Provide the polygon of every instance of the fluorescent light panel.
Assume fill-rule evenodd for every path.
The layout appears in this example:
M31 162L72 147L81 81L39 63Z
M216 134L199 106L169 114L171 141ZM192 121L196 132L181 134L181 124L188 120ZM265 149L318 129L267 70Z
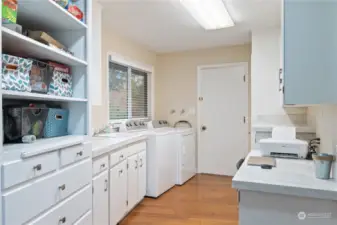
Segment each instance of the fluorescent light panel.
M207 30L211 30L224 28L234 26L234 23L227 10L222 0L180 0L181 4L185 7L198 23Z

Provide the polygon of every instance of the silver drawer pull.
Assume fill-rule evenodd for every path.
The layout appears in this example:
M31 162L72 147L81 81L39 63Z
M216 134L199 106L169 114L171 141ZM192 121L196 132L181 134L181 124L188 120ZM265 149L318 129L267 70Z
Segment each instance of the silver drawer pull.
M106 178L105 182L105 186L104 191L106 192L108 189L108 180Z
M82 156L83 154L83 152L81 151L77 153L78 156Z
M102 163L104 164L101 164L100 168L101 166L101 168L105 168L105 163Z
M66 217L64 217L60 219L59 222L63 223L63 225L66 221Z
M37 165L32 168L37 171L40 171L42 169L42 165L40 164Z
M64 183L63 185L59 186L59 190L63 190L61 191L65 190L66 186Z

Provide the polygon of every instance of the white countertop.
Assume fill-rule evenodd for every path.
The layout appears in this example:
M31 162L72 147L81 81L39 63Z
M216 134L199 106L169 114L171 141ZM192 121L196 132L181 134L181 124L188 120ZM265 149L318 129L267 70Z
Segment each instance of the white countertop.
M252 124L252 129L256 131L264 131L271 132L273 128L279 126L283 126L281 125L272 124L264 123L260 123L256 124ZM304 125L294 125L295 129L296 127L296 132L303 133L316 133L316 129L310 126Z
M134 134L134 135L121 136L117 136L112 138L106 137L93 137L91 138L92 146L92 157L95 158L109 152L112 152L126 146L127 145L138 142L143 141L147 139L147 136L138 134Z
M267 169L262 169L258 166L248 166L247 163L249 156L257 156L261 155L259 150L252 150L241 167L234 177L232 185L234 189L255 191L271 193L282 194L306 197L324 199L337 200L337 179L323 180L315 178L315 166L313 161L307 160L285 159L276 159L276 167L269 170Z

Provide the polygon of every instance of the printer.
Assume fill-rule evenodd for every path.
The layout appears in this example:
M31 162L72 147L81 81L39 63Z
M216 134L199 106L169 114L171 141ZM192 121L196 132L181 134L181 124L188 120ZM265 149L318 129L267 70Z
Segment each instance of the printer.
M308 152L308 142L302 140L296 139L296 128L292 127L274 127L272 133L272 138L265 139L261 139L259 143L260 145L260 149L262 156L266 156L283 158L302 159L306 159Z

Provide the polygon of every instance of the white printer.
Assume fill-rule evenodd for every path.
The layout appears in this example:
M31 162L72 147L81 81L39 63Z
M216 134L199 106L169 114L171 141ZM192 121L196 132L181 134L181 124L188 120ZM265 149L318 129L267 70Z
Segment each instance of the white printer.
M272 133L272 138L265 139L261 139L259 143L260 145L261 154L264 156L279 157L284 158L305 159L308 153L308 142L302 140L296 139L296 127L274 127Z

